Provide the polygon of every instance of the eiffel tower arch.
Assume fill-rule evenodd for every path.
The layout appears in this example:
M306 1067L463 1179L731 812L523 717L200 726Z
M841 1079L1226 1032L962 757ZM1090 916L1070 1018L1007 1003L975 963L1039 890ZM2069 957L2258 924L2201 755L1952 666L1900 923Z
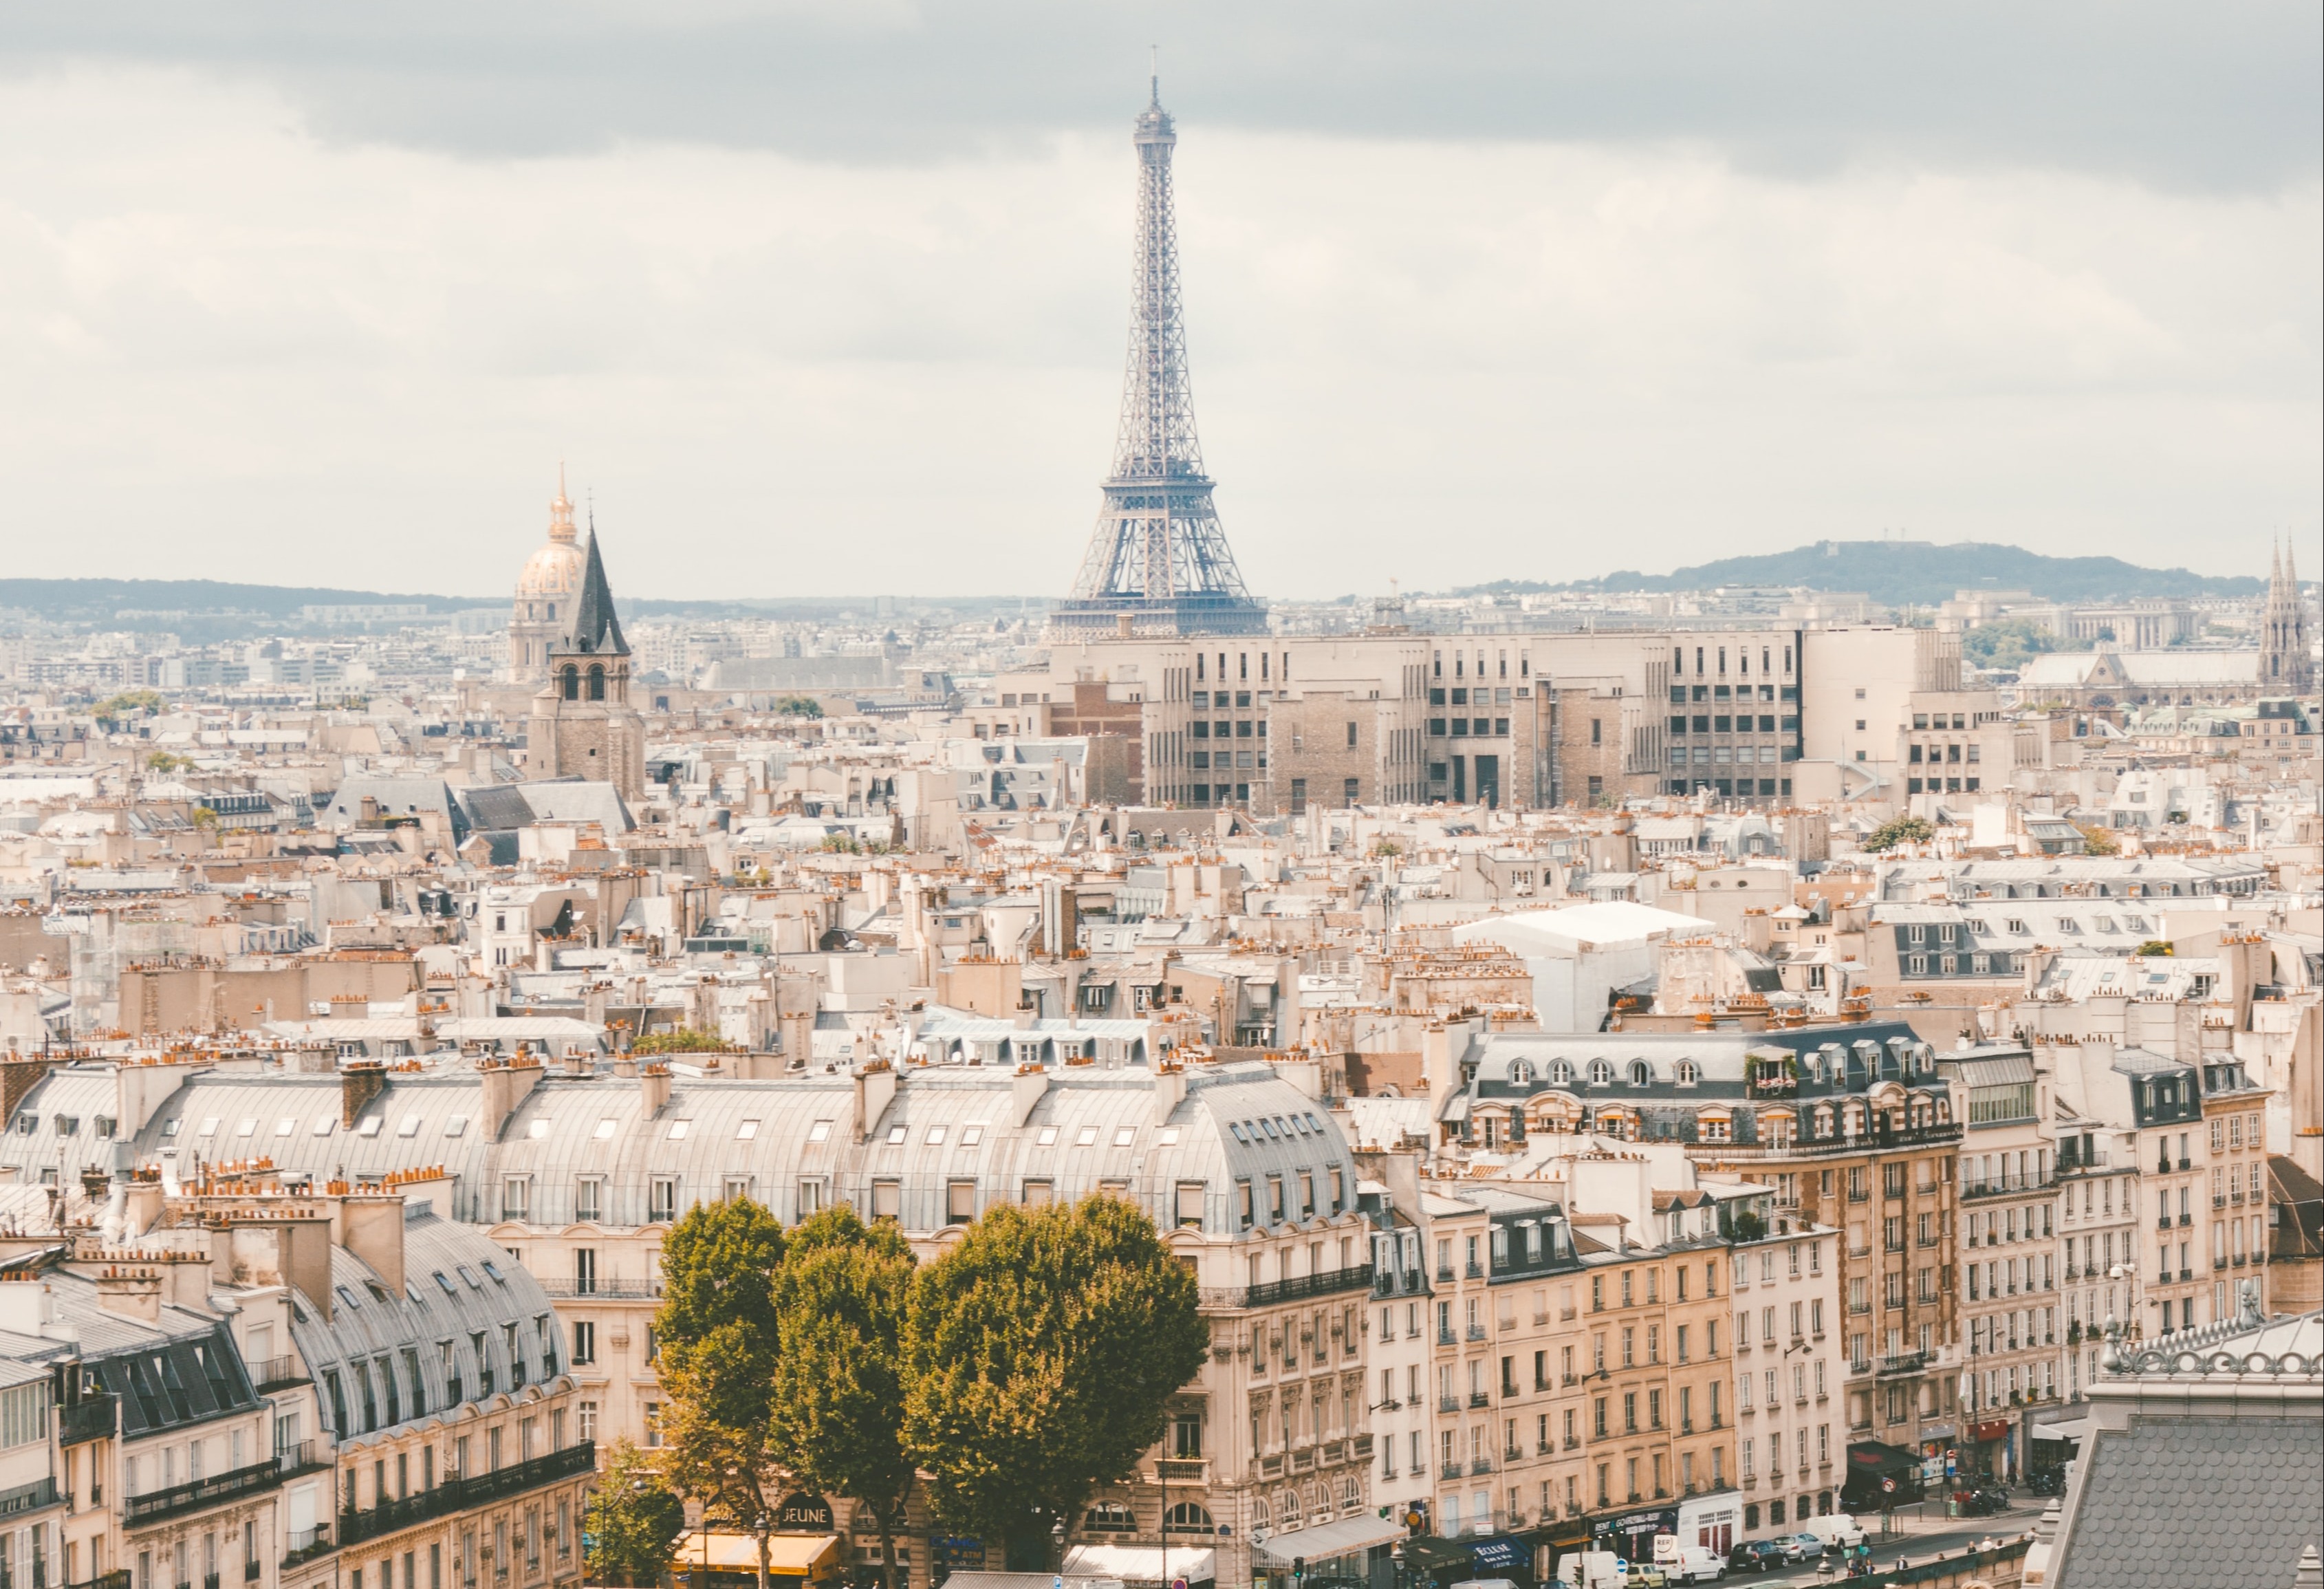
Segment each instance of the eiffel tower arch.
M1117 446L1100 513L1070 596L1052 610L1051 634L1062 641L1129 631L1140 635L1266 633L1266 610L1248 592L1220 524L1210 479L1204 470L1192 403L1182 305L1171 171L1176 125L1158 102L1158 79L1149 105L1136 121L1133 142L1139 166L1139 211L1133 274L1133 304Z

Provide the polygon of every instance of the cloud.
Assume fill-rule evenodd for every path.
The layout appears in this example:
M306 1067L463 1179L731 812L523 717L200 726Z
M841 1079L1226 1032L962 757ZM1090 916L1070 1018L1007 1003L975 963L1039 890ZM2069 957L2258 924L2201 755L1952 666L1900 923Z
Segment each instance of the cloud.
M308 97L353 45L270 23L238 55L291 56L307 74L147 47L58 59L0 96L0 430L19 573L194 576L501 594L540 533L557 459L593 489L617 587L639 595L1063 591L1093 518L1119 393L1132 184L1124 107L1111 85L1102 128L997 118L940 159L600 123L519 158L480 140L360 135ZM2216 183L2165 181L2118 163L1925 157L1871 136L1789 163L1705 133L1580 137L1471 126L1451 107L1384 113L1385 131L1182 114L1179 192L1196 402L1225 524L1254 589L1280 596L1658 567L1888 529L2244 571L2283 530L2318 531L2320 182L2298 159ZM785 23L896 61L899 86L960 13L849 12ZM426 88L453 68L381 38L371 70ZM592 50L633 25L584 18ZM764 23L692 12L696 32ZM534 81L486 58L477 81Z
M1166 6L1080 0L797 0L793 3L545 4L545 0L412 0L390 7L313 6L296 0L223 0L201 6L133 0L116 5L32 8L14 15L4 61L27 71L63 60L196 67L271 86L318 135L490 156L586 152L629 141L677 141L844 160L918 163L1116 127L1144 79L1148 44L1160 44L1173 107L1209 127L1388 139L1702 143L1748 167L1827 171L1866 158L2065 167L2173 186L2270 188L2318 171L2322 13L2295 0L2193 7L2154 0L2071 0L2039 6L1977 0L1934 7L1867 6L1840 0L1674 0L1631 6L1381 0L1187 0Z

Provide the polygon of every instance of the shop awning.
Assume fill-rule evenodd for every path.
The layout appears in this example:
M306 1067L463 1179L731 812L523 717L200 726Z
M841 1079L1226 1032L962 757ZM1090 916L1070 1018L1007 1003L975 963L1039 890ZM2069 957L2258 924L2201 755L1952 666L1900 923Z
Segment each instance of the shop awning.
M2058 1420L2044 1424L2035 1425L2030 1432L2034 1440L2078 1441L2084 1439L2089 1432L2090 1421L2088 1418Z
M759 1558L755 1535L713 1531L706 1536L690 1531L680 1535L673 1551L673 1570L680 1572L694 1568L756 1574ZM835 1560L837 1551L837 1536L826 1535L770 1535L767 1541L768 1569L770 1575L807 1577Z
M1921 1459L1914 1454L1883 1443L1868 1441L1852 1444L1849 1448L1849 1463L1852 1472L1880 1476L1910 1473L1916 1474L1920 1471Z
M1274 1564L1286 1566L1297 1557L1313 1564L1375 1546L1388 1545L1404 1538L1406 1530L1398 1522L1370 1514L1276 1534L1255 1547L1255 1555Z
M1215 1550L1206 1547L1144 1545L1089 1542L1068 1550L1062 1567L1065 1574L1118 1579L1130 1584L1166 1584L1183 1578L1189 1585L1215 1578Z

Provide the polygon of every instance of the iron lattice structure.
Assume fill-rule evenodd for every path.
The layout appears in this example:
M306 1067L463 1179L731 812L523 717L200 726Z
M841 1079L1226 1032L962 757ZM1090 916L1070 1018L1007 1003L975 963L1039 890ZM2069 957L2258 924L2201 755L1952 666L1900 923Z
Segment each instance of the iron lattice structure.
M1175 225L1171 160L1176 140L1173 119L1158 104L1158 80L1150 104L1136 121L1133 141L1140 170L1132 309L1120 420L1111 473L1103 484L1103 504L1071 595L1052 614L1052 627L1065 636L1130 630L1140 634L1264 633L1266 610L1250 597L1222 531L1213 499L1213 483L1204 470L1192 403Z

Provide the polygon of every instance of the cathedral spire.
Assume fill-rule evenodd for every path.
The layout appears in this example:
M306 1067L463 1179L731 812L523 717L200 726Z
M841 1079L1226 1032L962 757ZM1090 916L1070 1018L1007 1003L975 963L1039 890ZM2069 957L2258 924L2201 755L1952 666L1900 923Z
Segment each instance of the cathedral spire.
M600 550L591 513L585 549L585 564L571 624L556 650L561 654L594 654L628 657L630 651L620 626Z

